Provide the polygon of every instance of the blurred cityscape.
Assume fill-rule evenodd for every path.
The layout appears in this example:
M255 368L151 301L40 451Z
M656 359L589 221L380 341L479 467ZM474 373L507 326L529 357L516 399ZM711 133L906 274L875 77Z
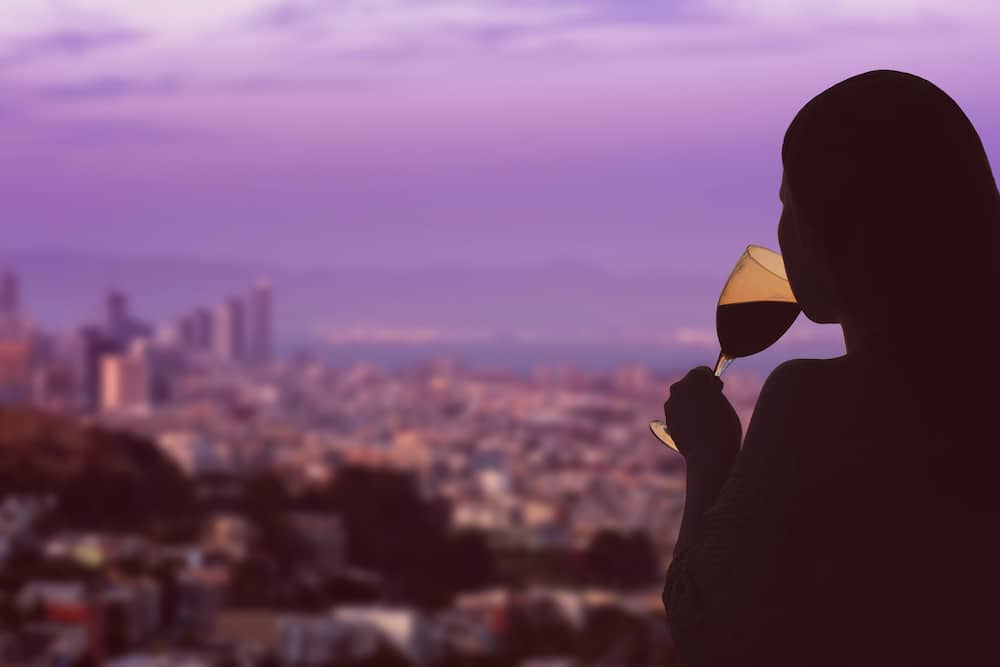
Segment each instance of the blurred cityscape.
M117 667L184 665L661 665L674 663L659 593L684 501L681 459L654 443L645 424L659 413L672 376L632 364L601 373L568 366L539 367L530 373L469 367L453 359L433 359L392 370L368 363L332 363L305 351L282 358L274 353L276 314L271 286L263 280L211 307L199 306L155 326L135 316L127 293L111 289L104 297L101 317L70 332L54 333L33 324L15 272L0 279L0 665L113 665ZM736 373L727 377L726 392L746 422L757 395L758 380Z
M830 84L887 65L939 83L964 109L998 164L1000 2L621 2L469 0L245 0L237 1L7 0L0 2L0 194L5 220L0 251L0 667L652 666L676 664L660 596L683 504L683 460L654 441L647 429L679 375L718 353L712 310L732 263L749 243L776 246L783 135L798 109ZM798 320L780 344L727 370L724 389L746 426L765 373L789 357L829 357L843 352L841 330Z

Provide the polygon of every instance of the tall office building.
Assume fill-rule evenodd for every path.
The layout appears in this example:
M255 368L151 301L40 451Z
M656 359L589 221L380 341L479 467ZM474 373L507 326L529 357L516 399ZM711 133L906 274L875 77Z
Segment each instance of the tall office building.
M8 271L0 275L0 341L21 341L27 338L29 329L28 324L24 319L20 311L19 281L16 274Z
M0 340L0 404L25 402L30 399L31 345L28 340Z
M244 300L234 297L227 301L226 306L230 312L230 321L232 322L231 337L232 359L237 360L245 359L246 354L246 332L247 328L246 323L246 311Z
M104 323L105 331L109 337L124 345L135 339L148 337L153 334L153 328L148 324L136 318L131 314L127 295L116 289L108 290L105 300Z
M213 322L212 312L205 308L199 307L194 310L191 316L193 321L193 339L195 348L202 351L208 351L212 350L214 341Z
M273 298L270 284L266 281L261 280L256 283L252 292L250 300L250 359L254 362L260 364L266 364L270 362L272 357L273 312Z
M80 380L79 387L81 394L81 400L86 410L96 410L101 407L102 397L102 361L105 356L120 353L122 348L121 344L109 337L103 329L96 327L83 327L79 333L79 369L78 376Z
M66 412L77 408L79 392L77 371L69 359L55 358L49 360L34 371L32 378L32 401L34 405L50 412Z
M135 340L126 353L118 352L105 355L101 358L100 375L100 410L108 412L142 410L147 409L151 403L152 375L145 342L141 340Z
M174 327L176 345L181 349L187 351L197 350L198 346L197 327L195 313L186 313L179 316L176 321Z
M20 305L19 300L19 283L17 275L13 272L7 271L0 276L0 314L5 315L16 316L19 312Z
M242 299L234 297L229 299L218 307L213 325L213 334L214 338L213 351L220 360L235 362L241 360L245 357L245 311Z

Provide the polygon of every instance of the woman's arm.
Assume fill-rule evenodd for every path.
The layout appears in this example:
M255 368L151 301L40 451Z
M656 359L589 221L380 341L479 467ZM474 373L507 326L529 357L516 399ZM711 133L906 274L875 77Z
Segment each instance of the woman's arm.
M691 371L679 382L671 386L669 400L663 405L666 423L686 463L687 477L685 507L677 543L679 545L695 539L700 532L705 511L714 504L734 464L740 448L741 425L734 409L722 393L722 381L707 367L700 367Z
M697 542L702 534L705 514L716 502L725 482L729 477L736 462L736 456L717 455L704 462L687 461L687 471L684 510L676 544L678 549L689 543Z
M802 514L791 487L796 484L792 451L795 429L788 429L789 411L800 410L803 376L797 364L786 364L775 370L764 385L743 449L735 456L726 448L708 449L703 444L719 445L714 441L684 443L688 468L688 487L682 525L664 590L664 602L675 643L683 665L718 664L754 664L751 659L775 650L769 643L788 623L788 614L799 613L792 599L796 590L809 587L801 578L798 559L789 556L788 544L806 538L796 518ZM712 435L712 429L700 428L701 434ZM682 439L687 426L681 424Z

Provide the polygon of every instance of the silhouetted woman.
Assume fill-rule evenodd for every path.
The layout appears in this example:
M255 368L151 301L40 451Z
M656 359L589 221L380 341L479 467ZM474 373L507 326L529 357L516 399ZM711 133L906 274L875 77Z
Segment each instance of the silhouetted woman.
M828 665L1000 664L992 639L997 616L991 571L1000 567L989 548L998 526L995 454L1000 445L997 422L998 279L1000 199L981 141L969 120L950 97L922 77L882 69L852 77L816 96L795 116L784 138L779 241L793 290L809 320L842 324L847 354L836 359L787 361L766 380L741 448L739 421L708 368L697 368L672 387L664 415L687 464L687 494L683 520L664 590L664 604L682 665Z

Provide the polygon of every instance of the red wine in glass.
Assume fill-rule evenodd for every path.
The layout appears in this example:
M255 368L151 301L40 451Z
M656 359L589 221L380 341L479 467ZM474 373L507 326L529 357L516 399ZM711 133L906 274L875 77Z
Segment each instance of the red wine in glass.
M732 303L718 306L716 314L716 328L723 356L730 359L750 356L768 348L781 338L794 322L800 311L800 307L795 302L769 301L751 301L743 303Z

